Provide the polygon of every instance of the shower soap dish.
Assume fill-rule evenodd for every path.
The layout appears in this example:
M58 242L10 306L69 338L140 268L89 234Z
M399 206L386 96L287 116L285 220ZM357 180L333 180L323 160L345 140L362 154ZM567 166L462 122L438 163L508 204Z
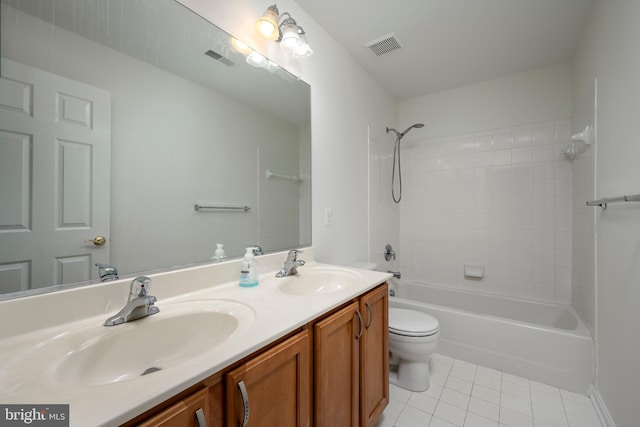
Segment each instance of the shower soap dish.
M465 264L464 267L464 273L465 277L476 278L483 278L484 276L484 265L475 265Z

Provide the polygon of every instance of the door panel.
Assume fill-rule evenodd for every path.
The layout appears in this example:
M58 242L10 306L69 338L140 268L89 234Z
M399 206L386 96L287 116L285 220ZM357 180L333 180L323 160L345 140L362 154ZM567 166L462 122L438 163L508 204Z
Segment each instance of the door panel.
M99 235L109 237L110 228L110 138L111 104L109 92L2 58L2 77L0 81L0 198L3 202L0 206L0 293L97 278L96 262L109 263L109 246L95 246L90 240Z
M314 327L314 418L316 427L350 427L358 425L358 388L359 368L358 363L359 343L357 339L361 326L357 319L358 303L355 302L318 323Z
M305 330L264 353L257 356L225 376L225 381L227 404L227 425L232 426L242 425L245 418L245 408L243 402L247 404L248 412L247 427L258 426L263 427L302 427L310 425L310 410L311 404L309 332ZM242 395L240 382L246 394L246 401Z
M30 199L31 189L32 159L31 155L32 145L32 136L22 133L0 130L0 192L2 199L0 206L0 232L9 232L13 230L29 230L31 226L31 210Z
M388 340L388 288L385 284L363 296L360 303L360 309L365 320L366 329L361 339L360 368L360 378L361 404L360 408L361 426L373 427L389 401Z

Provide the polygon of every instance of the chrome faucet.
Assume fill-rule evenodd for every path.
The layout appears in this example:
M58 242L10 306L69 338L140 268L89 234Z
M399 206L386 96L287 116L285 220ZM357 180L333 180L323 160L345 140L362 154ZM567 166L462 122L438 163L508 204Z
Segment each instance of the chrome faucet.
M118 271L116 267L110 265L99 263L94 264L98 267L98 274L101 281L103 282L111 280L115 280L119 279Z
M304 251L298 250L289 250L288 255L283 267L276 275L277 278L289 276L297 274L297 267L305 265L305 260L298 260L296 256Z
M401 279L401 272L399 271L394 271L388 270L387 273L391 273L395 279Z
M244 248L252 248L253 255L255 256L264 255L263 249L258 245L249 245Z
M396 254L391 245L390 244L386 244L384 253L384 257L386 261L390 261L391 259L395 260L396 258Z
M154 306L157 300L155 296L148 295L148 290L151 283L151 278L144 276L138 276L131 283L129 296L127 304L118 313L113 316L108 318L104 323L105 326L112 326L117 325L135 320L155 314L159 312L159 308Z

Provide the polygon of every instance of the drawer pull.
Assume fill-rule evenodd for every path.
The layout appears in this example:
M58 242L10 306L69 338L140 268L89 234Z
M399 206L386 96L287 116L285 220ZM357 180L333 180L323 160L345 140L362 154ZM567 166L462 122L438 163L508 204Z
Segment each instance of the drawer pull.
M364 331L364 323L362 317L362 316L359 310L357 310L356 313L357 316L359 321L359 331L356 337L356 340L360 339Z
M369 302L365 302L367 303L365 304L369 314L369 322L366 327L366 329L369 329L371 326L374 320L373 316L373 312Z
M195 411L195 414L197 422L199 427L207 427L207 424L204 412L202 408L199 408L199 409Z
M238 387L240 391L242 398L243 405L244 411L244 416L243 421L241 425L241 427L246 427L248 423L250 414L249 401L247 390L243 380L238 383Z

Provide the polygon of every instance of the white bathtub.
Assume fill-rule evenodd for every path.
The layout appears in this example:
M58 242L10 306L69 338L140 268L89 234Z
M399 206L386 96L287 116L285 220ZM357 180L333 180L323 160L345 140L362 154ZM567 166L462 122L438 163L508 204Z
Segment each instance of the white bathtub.
M395 280L390 284L390 290L396 295L390 298L390 306L419 310L434 316L440 322L440 338L438 353L475 363L565 389L585 394L592 384L594 366L593 341L586 328L570 306L546 304L418 283Z

